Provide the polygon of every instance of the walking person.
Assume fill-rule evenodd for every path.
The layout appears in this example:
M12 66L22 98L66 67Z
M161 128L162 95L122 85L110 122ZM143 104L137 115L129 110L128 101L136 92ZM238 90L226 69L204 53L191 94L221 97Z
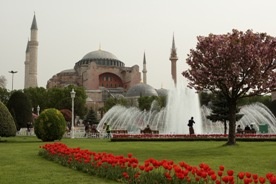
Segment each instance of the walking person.
M194 119L193 121L193 117L190 117L192 118L188 121L189 131L190 135L194 134L193 124L195 124Z

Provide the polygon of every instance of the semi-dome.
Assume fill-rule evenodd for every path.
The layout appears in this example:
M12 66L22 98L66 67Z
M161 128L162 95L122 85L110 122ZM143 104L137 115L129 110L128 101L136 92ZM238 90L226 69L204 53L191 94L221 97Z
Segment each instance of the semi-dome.
M168 90L163 88L158 89L156 90L159 96L167 96L168 94Z
M98 65L108 66L123 67L126 65L121 61L113 54L107 51L101 50L96 50L98 51L94 51L90 52L83 56L83 58L75 64L75 68L78 67L85 65L87 65L92 62L94 62Z
M126 97L130 97L145 96L158 96L158 95L155 89L151 86L147 84L141 83L138 84L132 87L127 91L126 96Z

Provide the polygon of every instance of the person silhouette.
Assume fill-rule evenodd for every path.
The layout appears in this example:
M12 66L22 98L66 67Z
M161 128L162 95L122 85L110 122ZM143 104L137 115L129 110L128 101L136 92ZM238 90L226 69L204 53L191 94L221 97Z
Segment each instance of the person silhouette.
M194 134L193 124L195 124L194 119L193 121L193 117L190 117L192 118L188 121L189 131L190 135Z

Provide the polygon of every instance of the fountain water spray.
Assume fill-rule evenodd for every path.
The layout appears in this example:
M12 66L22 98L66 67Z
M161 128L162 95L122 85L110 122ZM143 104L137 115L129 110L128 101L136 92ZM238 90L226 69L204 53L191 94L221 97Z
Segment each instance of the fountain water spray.
M106 123L110 125L112 129L117 129L126 130L130 133L139 133L141 129L145 129L146 125L150 125L151 129L160 131L158 133L169 134L188 134L189 130L187 125L190 118L194 117L195 122L194 129L196 134L202 134L202 121L199 101L198 94L193 90L188 88L184 88L184 85L179 87L168 90L167 103L166 107L160 110L156 106L156 102L152 103L150 111L142 111L136 107L131 107L127 108L119 105L114 106L107 112L99 123L98 130L102 130L104 123Z
M130 133L138 133L148 125L150 125L151 130L158 130L160 134L189 134L189 129L187 125L190 118L194 117L195 124L194 126L195 134L220 134L224 133L224 126L222 122L212 122L205 117L211 113L211 109L204 106L200 107L198 94L194 90L187 88L183 85L168 91L167 102L166 107L159 110L156 102L153 102L149 111L142 111L136 107L126 107L118 105L111 108L104 116L101 120L98 126L98 131L103 131L103 127L104 123L110 124L112 130L126 130ZM276 133L276 118L266 106L260 103L244 106L240 110L240 114L244 114L243 118L235 124L240 124L243 128L246 125L254 124L255 130L259 131L259 125L267 124L269 128L269 133Z

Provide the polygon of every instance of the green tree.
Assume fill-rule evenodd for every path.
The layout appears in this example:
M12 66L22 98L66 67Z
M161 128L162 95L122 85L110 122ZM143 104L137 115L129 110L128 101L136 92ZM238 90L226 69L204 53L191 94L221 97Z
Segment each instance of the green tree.
M267 106L271 103L271 95L260 95L258 96L253 96L247 97L240 99L239 98L238 104L239 106L248 105L254 103L259 102Z
M207 119L211 120L213 122L220 121L224 123L224 134L227 134L227 123L229 120L229 107L227 101L221 93L218 93L213 99L211 102L212 102L210 106L212 110L212 112L208 117L207 115ZM241 119L243 115L238 113L240 109L237 108L236 117L236 121L237 121Z
M229 108L229 112L230 116L229 121L229 131L227 145L234 145L236 142L236 115L237 101L241 98L248 96L253 96L271 92L276 88L276 77L275 73L276 65L276 44L275 37L270 36L265 33L253 33L252 29L245 32L236 30L232 30L232 33L230 33L219 35L210 34L207 37L199 36L196 49L191 49L187 59L187 63L191 68L182 73L186 78L190 80L188 86L200 91L207 89L208 90L214 92L218 91L222 93L227 101Z
M48 99L48 93L46 89L42 87L34 87L36 88L31 87L23 90L26 95L27 95L31 102L34 113L38 114L37 109L38 105L40 108L41 113L44 109L45 109L49 107L50 103L47 99Z
M209 101L210 103L214 98L214 94L210 92L203 91L199 93L200 104L201 106L203 105L207 106L209 105Z
M268 106L268 107L274 115L276 118L276 100L272 101Z
M27 126L27 122L31 122L33 121L32 116L32 108L31 103L29 99L26 94L25 94L21 91L14 91L11 96L7 104L7 108L8 108L15 121L17 130L21 130L19 129Z
M16 126L12 116L11 115L9 111L5 105L1 102L0 103L0 137L6 137L15 136L16 134Z
M48 109L45 109L35 121L34 126L35 133L37 137L43 141L48 141L61 140L66 130L67 123L66 122L62 114L59 110L52 108Z
M9 99L11 94L6 88L1 88L0 86L0 100L3 104L7 105L7 103Z
M97 118L97 114L91 107L84 119L85 122L90 124L90 125L94 124L98 124L99 122Z
M152 96L142 96L138 98L139 105L139 109L141 110L145 110L149 111L152 107L153 100L154 101L158 102L157 103L155 106L156 109L154 110L159 110L163 107L165 107L166 99L166 97L162 96L164 97Z
M105 101L104 106L102 110L105 112L106 112L114 106L117 105L127 106L127 102L128 103L126 99L124 98L119 98L111 97L109 98Z
M52 108L61 109L72 109L72 100L70 92L71 92L73 88L76 93L74 100L74 113L79 116L82 117L86 114L87 110L86 106L85 105L87 96L83 87L79 87L71 85L68 86L63 88L52 88L48 89L48 107Z

